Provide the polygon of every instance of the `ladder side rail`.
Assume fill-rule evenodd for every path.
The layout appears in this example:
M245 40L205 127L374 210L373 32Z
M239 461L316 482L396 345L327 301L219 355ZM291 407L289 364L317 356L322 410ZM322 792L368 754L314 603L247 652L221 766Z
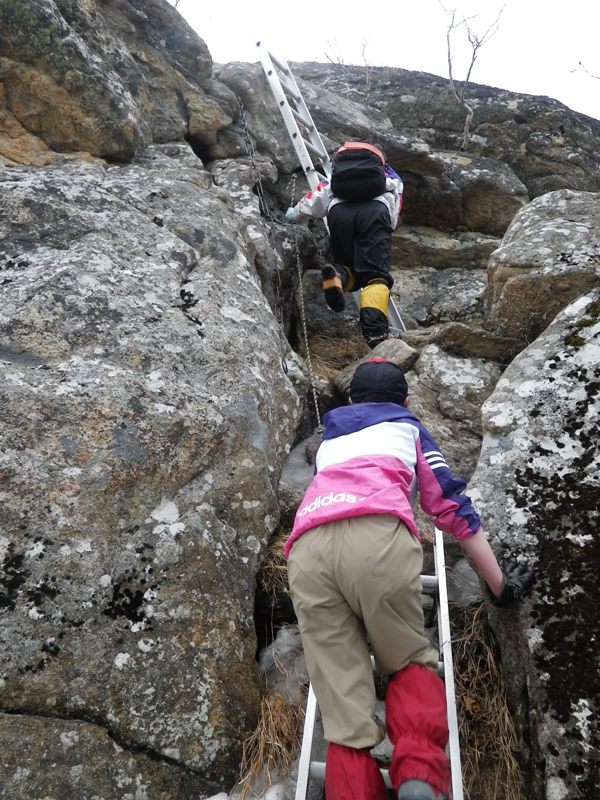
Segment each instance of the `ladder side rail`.
M301 749L298 768L298 775L296 787L295 800L306 800L312 764L311 763L315 724L317 711L317 701L311 683L309 685Z
M298 98L295 102L299 113L301 114L308 131L310 140L312 144L319 153L323 170L329 178L331 175L332 167L328 152L316 127L309 109L304 100L303 96L291 71L286 63L287 72L286 78L292 88L294 96Z
M406 327L394 302L390 294L390 297L388 303L388 317L391 328L402 332L406 331Z
M269 54L261 48L261 57L263 68L273 95L276 101L285 125L307 180L311 189L315 189L319 181L316 171L303 139L302 135L293 115L289 104L280 82L279 78L272 65Z
M296 123L279 75L276 70L272 55L258 41L257 46L259 50L263 68L282 115L296 151L300 158L300 162L308 177L305 167L307 152L302 135ZM284 76L285 85L297 106L296 111L301 117L303 124L307 127L308 137L314 152L319 156L324 172L327 177L331 175L331 163L326 149L313 121L309 110L304 101L299 88L286 62L282 60L274 59ZM302 139L302 143L297 142L298 136ZM311 162L309 166L314 170ZM311 183L311 188L315 187ZM293 136L295 132L297 136Z
M436 575L438 580L438 623L440 655L444 665L444 679L447 709L447 718L449 733L448 748L451 774L452 800L463 800L463 786L458 723L457 715L450 625L444 551L443 534L439 529L435 527L434 538L434 551Z

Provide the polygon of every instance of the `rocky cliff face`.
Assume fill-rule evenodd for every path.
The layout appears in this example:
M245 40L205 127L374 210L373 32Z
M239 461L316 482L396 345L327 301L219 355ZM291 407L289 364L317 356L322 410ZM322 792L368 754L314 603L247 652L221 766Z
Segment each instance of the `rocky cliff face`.
M0 782L7 797L204 798L235 783L243 740L255 724L261 692L255 661L254 588L261 555L294 501L279 480L289 453L316 425L297 290L297 264L303 271L306 333L313 364L335 349L342 372L316 379L323 410L339 402L346 367L362 355L354 308L334 316L323 306L315 268L327 251L325 231L316 223L290 231L281 213L302 190L293 149L258 64L213 65L206 47L168 3L161 0L5 0L0 7L0 559L0 738L3 742ZM381 345L408 368L413 407L436 432L452 466L468 478L496 550L526 554L540 575L536 591L520 612L493 615L521 733L531 798L592 800L599 778L597 611L585 598L593 594L598 532L598 277L600 270L598 167L600 124L551 101L475 86L475 125L469 153L458 150L462 122L437 77L375 68L366 91L362 69L304 64L293 66L327 146L362 136L379 141L407 184L403 222L394 237L395 298L408 328L403 342Z

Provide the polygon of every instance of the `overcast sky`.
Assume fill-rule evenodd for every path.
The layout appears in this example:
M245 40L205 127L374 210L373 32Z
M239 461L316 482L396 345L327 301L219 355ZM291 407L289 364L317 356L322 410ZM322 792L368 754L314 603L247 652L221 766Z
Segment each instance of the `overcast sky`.
M288 61L317 61L376 66L391 66L423 71L448 77L446 36L450 18L443 10L438 0L398 0L356 5L345 0L305 0L296 4L272 0L223 0L207 4L198 0L179 0L177 9L205 42L215 62L259 61L256 42L261 39L271 52ZM470 81L513 91L555 98L575 110L600 120L600 0L568 0L556 3L549 0L507 0L498 22L498 31L480 50ZM448 0L446 8L457 10L456 20L471 14L470 25L480 38L498 16L503 4L492 0L467 0L453 4ZM453 70L456 80L464 79L471 50L463 28L452 33Z

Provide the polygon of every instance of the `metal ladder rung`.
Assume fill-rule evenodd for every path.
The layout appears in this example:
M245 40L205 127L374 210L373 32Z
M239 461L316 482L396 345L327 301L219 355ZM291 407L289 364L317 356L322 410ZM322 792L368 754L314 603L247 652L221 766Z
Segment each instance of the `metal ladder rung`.
M309 141L304 140L306 148L316 155L321 155L321 154L317 147L316 147Z
M314 129L314 124L311 120L307 120L299 111L290 106L291 111L296 120L300 122L308 131L309 133L314 132L315 128Z
M287 100L288 99L292 99L296 104L301 105L302 103L302 96L299 94L294 85L289 82L284 75L278 75L283 90Z
M439 589L439 582L437 576L433 575L421 575L421 581L423 594L424 593L433 595L437 593Z
M281 79L281 76L278 76L280 80L281 86L285 96L286 100L293 100L296 104L300 105L302 99L300 95L296 92L294 90L288 83ZM292 108L292 106L289 107Z
M287 64L280 61L269 51L267 50L268 55L272 62L284 75L289 76L292 74ZM260 46L261 42L257 42L257 46Z

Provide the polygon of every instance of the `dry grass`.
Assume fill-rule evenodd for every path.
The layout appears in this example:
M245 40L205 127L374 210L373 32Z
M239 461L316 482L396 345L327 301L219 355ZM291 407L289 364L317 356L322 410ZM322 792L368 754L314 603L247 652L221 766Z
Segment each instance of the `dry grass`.
M314 369L316 373L328 379L334 376L336 372L342 370L362 357L368 352L368 347L358 334L356 338L341 339L323 336L312 336L310 342L311 358Z
M298 704L287 703L277 689L263 692L257 727L244 742L239 784L240 800L265 794L275 780L286 775L290 766L297 757L300 748L304 715L304 692L299 692L302 699ZM287 565L281 549L288 532L283 531L269 542L261 564L260 581L263 592L270 597L273 608L282 596L289 596ZM289 677L286 668L273 650L274 664L280 674Z
M270 596L274 604L278 597L285 595L289 595L289 589L287 573L287 563L282 552L285 539L287 538L288 532L284 531L272 538L267 547L261 564L260 579L261 586L266 594Z
M504 683L499 666L499 659L487 620L485 606L481 604L461 612L453 622L453 653L464 787L466 800L522 800L522 777L517 758L518 742L514 726L507 707Z
M257 797L265 793L272 784L274 779L286 775L300 748L304 711L301 705L291 705L285 702L280 693L276 691L263 696L257 728L244 742L239 787L241 791L239 800L245 800L250 796Z

